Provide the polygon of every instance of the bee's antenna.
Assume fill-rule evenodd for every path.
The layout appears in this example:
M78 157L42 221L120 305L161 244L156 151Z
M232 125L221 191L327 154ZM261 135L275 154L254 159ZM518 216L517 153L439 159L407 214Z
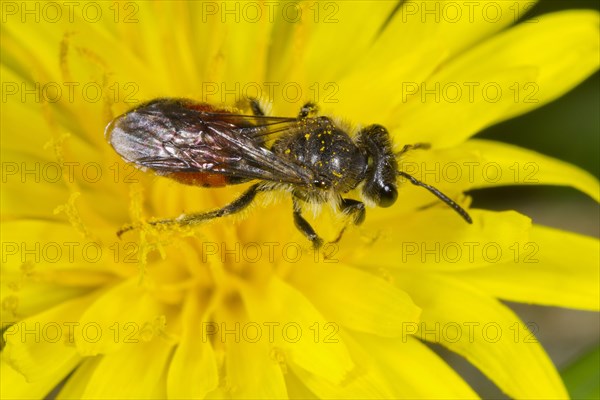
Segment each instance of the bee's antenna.
M455 202L437 189L418 180L414 177L405 172L401 171L397 171L397 174L406 178L409 179L412 184L425 188L449 206L459 214L464 220L470 224L472 224L472 220L469 214L461 207Z
M398 152L394 154L398 157L410 150L414 150L421 149L426 150L431 148L431 145L428 143L417 143L413 144L407 144Z

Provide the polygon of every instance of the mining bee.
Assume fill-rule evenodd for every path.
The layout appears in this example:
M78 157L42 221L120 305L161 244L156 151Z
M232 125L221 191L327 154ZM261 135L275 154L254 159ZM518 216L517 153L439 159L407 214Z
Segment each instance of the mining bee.
M398 169L397 157L410 149L428 147L424 144L408 145L395 154L389 132L381 125L371 125L359 130L353 138L329 117L317 115L316 104L310 103L304 104L296 118L266 116L256 99L249 100L253 115L239 114L208 104L185 99L159 98L141 105L116 118L107 126L105 134L110 144L123 159L144 170L148 169L182 183L206 187L217 187L255 181L242 195L222 208L212 211L182 215L176 218L152 220L148 223L155 226L172 225L187 226L236 213L248 207L259 193L280 190L289 192L293 202L293 218L296 228L318 249L324 242L302 215L302 205L332 203L357 225L365 220L365 203L343 196L358 187L364 201L380 207L391 207L397 199L397 177L407 178L412 184L425 188L453 209L468 223L473 223L469 214L455 202L435 188ZM130 224L119 231L118 236L135 227Z

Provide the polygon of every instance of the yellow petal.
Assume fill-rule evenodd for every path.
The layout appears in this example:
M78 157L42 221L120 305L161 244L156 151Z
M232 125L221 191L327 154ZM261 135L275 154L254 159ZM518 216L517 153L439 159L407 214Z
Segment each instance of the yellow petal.
M353 62L354 68L350 75L341 79L338 84L341 104L325 104L334 107L340 114L362 124L379 123L392 128L404 125L400 112L393 111L405 103L414 86L419 86L438 70L443 68L464 50L499 31L520 18L534 3L525 1L505 2L484 1L475 3L448 1L430 1L424 2L410 1L403 2L386 28L364 55L359 54ZM417 128L416 134L422 132Z
M4 361L0 361L0 396L4 399L35 399L46 398L47 394L58 384L63 377L56 374L47 376L46 378L33 382L27 382L26 378L14 369L9 364Z
M485 267L492 263L499 263L513 259L511 249L515 242L524 243L529 241L530 219L513 211L503 212L495 212L484 210L469 210L473 219L473 224L467 224L451 210L446 210L443 204L441 209L430 209L418 213L414 212L387 222L373 221L374 226L383 226L382 231L372 245L359 248L352 256L354 265L368 266L376 270L382 267L393 269L413 268L418 271L445 270L459 270Z
M52 224L47 221L20 221L2 222L1 231L3 240L2 247L2 264L1 269L2 277L0 298L3 305L0 312L3 321L8 322L22 319L44 311L69 299L83 295L93 290L94 286L107 282L111 278L101 268L84 261L80 250L83 246L80 236L67 226L62 224ZM87 269L84 277L78 267L86 265ZM75 284L73 280L74 275L84 278Z
M328 380L316 375L311 374L299 368L293 368L294 372L305 385L321 399L392 399L396 398L389 386L389 382L384 379L382 375L378 370L371 368L354 378L348 383L345 382L337 385Z
M75 332L75 341L78 351L84 355L96 355L100 353L121 352L122 348L132 344L149 341L151 343L157 340L157 335L161 333L160 320L166 313L164 306L144 288L138 285L138 278L136 277L125 281L115 287L107 288L105 293L96 300L85 312L78 321L82 329Z
M495 297L511 301L598 311L600 304L599 283L600 245L597 239L541 226L533 225L530 241L523 243L515 243L513 254L516 262L491 265L486 268L462 272L458 274L459 279L472 285Z
M79 293L89 291L96 287L111 281L114 277L107 266L113 265L116 253L93 240L82 240L81 236L71 225L57 222L53 223L46 220L21 220L3 222L1 230L4 239L2 264L3 282L10 290L2 292L2 296L15 295L23 298L21 305L26 309L52 303L55 299L62 298L68 293ZM44 292L53 285L59 285L64 288L46 296L26 296L25 294L36 288ZM14 311L22 316L25 311L21 308Z
M421 324L406 327L408 332L413 331L424 340L439 343L464 357L511 397L518 398L567 398L567 393L554 366L535 337L512 311L491 297L486 293L456 279L449 274L427 274L403 271L394 274L400 287L407 291L423 309Z
M243 94L257 87L254 83L263 83L266 75L266 66L270 35L272 27L266 14L256 21L252 18L243 17L244 13L256 12L258 17L257 3L246 2L230 3L230 7L225 3L220 3L221 11L239 9L239 23L223 23L224 41L222 49L225 64L222 70L225 88L230 90L234 89L241 99ZM227 16L223 18L227 21L231 17ZM221 90L222 94L226 95L226 91Z
M281 337L281 324L251 320L243 306L239 295L235 294L226 299L227 307L219 307L212 315L212 321L202 322L200 340L211 342L220 361L221 378L219 387L214 391L207 394L206 398L237 398L241 399L254 398L287 398L287 392L284 375L287 368L285 356L275 336Z
M218 26L221 21L217 18L207 18L208 8L214 4L201 2L173 2L171 3L140 3L139 12L129 14L139 22L135 23L117 23L118 39L123 43L117 51L131 53L130 49L134 46L141 57L136 57L136 62L150 63L151 67L142 68L150 73L150 81L134 79L133 81L141 86L142 90L152 91L150 97L162 96L179 97L203 97L203 82L215 78L209 77L207 71L218 48L220 33ZM127 74L140 71L137 67L125 67L118 68L119 72ZM169 46L156 45L164 42L164 32L169 32ZM156 75L161 77L159 87L153 87ZM173 21L177 21L177 29L172 29ZM203 40L212 36L215 40Z
M30 163L28 157L23 155L18 162L12 157L7 160L5 165L6 179L3 183L3 195L0 201L3 221L20 218L33 218L41 220L60 219L52 213L57 206L67 203L69 198L69 193L58 177L59 182L55 180L56 174L62 168L56 163L44 163L37 160ZM40 203L38 195L43 195L46 201Z
M285 375L288 394L289 399L317 400L320 398L312 392L300 379L294 372L294 371L289 368L286 375Z
M263 331L264 327L254 321L240 320L240 326L244 334L241 339L227 344L227 350L225 355L226 385L225 390L228 398L243 399L253 398L260 399L276 399L287 398L287 391L283 374L279 362L281 361L279 351L270 348L268 335Z
M102 358L103 357L96 357L84 358L67 380L57 396L57 398L62 400L81 399L85 390L89 380Z
M25 77L31 77L32 71L36 72L48 79L55 79L59 77L59 63L44 62L44 60L54 60L58 57L54 51L58 48L52 45L60 40L62 33L59 29L51 29L57 24L46 23L45 21L38 25L40 29L31 29L31 25L22 20L14 13L10 21L2 24L2 40L3 62L4 65L4 55L6 54L9 64L17 73L21 74Z
M366 50L371 46L383 24L394 8L396 2L336 2L316 3L309 1L301 2L280 2L275 8L275 22L273 40L273 48L269 62L269 80L274 90L273 100L284 106L287 112L297 113L298 107L305 101L309 100L328 105L340 101L338 78L356 67L357 59L364 56ZM299 94L294 90L301 87Z
M131 55L115 54L118 49L124 46L115 45L115 38L109 45L105 45L105 39L110 36L88 28L99 24L84 23L88 26L76 32L74 26L70 25L63 30L59 28L60 24L55 24L49 29L32 29L26 24L9 24L15 27L15 35L20 39L29 36L28 31L40 33L44 31L43 47L53 51L47 58L40 59L39 51L36 47L32 53L16 54L19 63L27 66L27 74L21 72L21 68L16 68L13 80L7 82L8 107L12 109L20 107L14 103L23 102L22 107L28 108L39 114L29 122L24 119L16 124L8 125L13 131L40 119L44 121L36 126L37 135L32 135L29 146L34 147L45 137L44 132L53 132L57 137L68 132L86 139L88 145L96 151L106 145L102 132L109 119L108 99L112 98L115 103L130 94L139 92L140 74L128 80L113 80L113 74L107 70L115 65L119 65L125 58L131 61ZM38 89L32 93L21 90L13 94L14 85L21 89ZM77 161L86 160L86 152L77 152ZM19 141L21 137L17 132L6 141ZM104 57L111 53L116 56L107 61ZM94 50L89 49L90 42L94 42ZM9 121L14 121L17 116L11 116ZM40 63L39 59L53 61ZM111 10L106 9L106 16ZM62 12L69 14L68 9ZM16 53L11 49L8 53ZM23 46L30 46L26 42Z
M306 386L320 398L338 399L343 398L381 399L386 398L428 398L477 398L476 394L470 389L463 379L432 351L416 339L407 334L400 339L386 339L365 334L355 334L351 336L344 336L345 341L349 343L357 368L348 375L345 381L338 385L333 384L327 380L309 373L299 368L294 368L294 372ZM431 385L431 376L435 376L437 384Z
M410 82L405 84L404 104L392 113L398 122L398 128L392 130L392 134L402 143L408 144L421 142L432 143L438 148L457 144L486 127L501 119L514 104L514 99L507 95L508 88L516 82L533 82L536 77L535 67L523 66L516 66L508 68L499 68L492 70L484 69L479 63L470 67L468 71L461 71L459 75L433 76L423 83ZM463 86L465 81L468 86Z
M460 142L488 126L540 106L562 95L595 71L599 63L598 12L581 10L560 12L539 17L536 23L524 23L497 35L445 65L435 74L428 78L425 84L431 94L421 91L406 98L393 115L399 120L398 134L408 143L419 142L429 142L439 146L449 146Z
M147 343L131 343L124 346L117 352L108 355L98 356L102 358L91 375L82 398L87 399L166 399L166 371L169 359L173 348L165 342L161 340Z
M0 300L2 305L0 312L0 319L5 323L12 323L35 315L71 299L86 295L91 289L87 286L82 287L72 286L74 287L57 286L56 282L37 282L34 280L24 282L22 276L18 276L13 279L2 272L2 279Z
M429 151L414 152L406 157L400 164L401 169L433 185L442 188L464 190L507 185L557 185L570 186L585 193L595 200L600 202L600 184L593 175L569 163L529 150L512 145L499 142L477 139L471 139L455 147Z
M401 335L403 324L407 322L418 322L420 310L404 292L400 291L388 282L381 278L361 271L344 264L334 263L315 264L307 263L289 278L290 282L300 289L325 315L330 321L354 330L392 337Z
M272 278L265 288L242 288L242 294L248 307L249 318L264 327L273 330L273 346L278 347L285 363L293 363L315 374L323 377L333 382L340 382L353 367L352 361L344 343L336 334L326 339L317 335L331 325L307 299L304 295L297 290L277 278Z
M569 10L542 16L537 22L521 24L511 31L494 39L489 45L503 47L497 57L507 60L514 65L536 65L540 70L534 85L527 87L515 97L516 101L507 115L503 116L502 120L526 113L563 95L596 71L600 64L600 41L598 40L600 20L598 12L590 10ZM481 58L474 54L472 60ZM553 43L553 46L545 46L546 43Z
M33 317L14 323L5 330L3 336L6 344L2 352L2 359L22 374L30 382L42 381L47 379L54 378L56 384L73 369L81 359L74 346L74 335L79 326L77 322L80 315L93 300L95 295L90 296L72 299Z
M478 396L454 370L450 368L448 364L420 341L405 331L402 338L390 339L375 337L359 336L360 342L364 349L381 366L380 371L394 387L398 398L447 399L462 399L477 398ZM436 384L431 383L431 377L435 377ZM413 324L405 324L405 328Z
M170 363L167 380L167 392L169 398L204 398L206 394L218 386L218 374L216 358L211 344L206 334L206 317L203 310L199 307L201 298L197 296L190 294L186 300L182 312L182 330L181 339Z
M393 388L393 383L385 379L385 375L380 371L380 367L359 345L350 335L342 335L344 340L352 354L356 367L346 375L345 379L340 382L334 382L321 376L311 373L305 369L293 364L292 365L293 372L301 381L307 387L321 399L392 399L398 397Z
M2 135L1 141L2 145L1 149L3 156L9 151L24 153L40 162L51 161L54 156L51 150L44 149L44 145L52 139L51 130L46 126L47 121L44 117L44 108L41 103L41 96L35 93L36 85L30 83L22 76L9 69L3 63L0 67L4 89L3 117L0 123L1 128L6 134ZM25 141L21 132L37 132ZM29 165L29 169L33 171L33 166Z

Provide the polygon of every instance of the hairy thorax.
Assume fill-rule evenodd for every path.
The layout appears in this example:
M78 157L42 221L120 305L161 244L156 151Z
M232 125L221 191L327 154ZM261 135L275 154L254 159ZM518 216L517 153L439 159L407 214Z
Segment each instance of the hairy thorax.
M308 187L294 187L294 194L302 199L319 202L324 202L330 200L330 193L344 194L355 188L364 178L367 167L367 158L354 143L348 134L340 129L328 117L320 117L316 118L307 118L303 123L307 124L306 129L279 138L272 148L273 152L290 161L311 171L311 175L316 177L315 182Z

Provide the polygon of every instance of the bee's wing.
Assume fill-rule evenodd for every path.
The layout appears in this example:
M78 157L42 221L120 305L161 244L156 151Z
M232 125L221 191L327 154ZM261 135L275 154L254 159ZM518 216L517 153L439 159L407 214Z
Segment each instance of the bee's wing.
M133 163L142 168L148 168L161 175L167 175L178 172L202 172L246 179L258 179L284 183L308 185L314 180L311 171L278 156L265 146L266 139L275 135L300 129L297 119L290 118L241 115L242 114L200 112L188 107L181 101L164 99L155 101L139 107L115 119L107 126L106 133L108 140L113 147L125 160Z

